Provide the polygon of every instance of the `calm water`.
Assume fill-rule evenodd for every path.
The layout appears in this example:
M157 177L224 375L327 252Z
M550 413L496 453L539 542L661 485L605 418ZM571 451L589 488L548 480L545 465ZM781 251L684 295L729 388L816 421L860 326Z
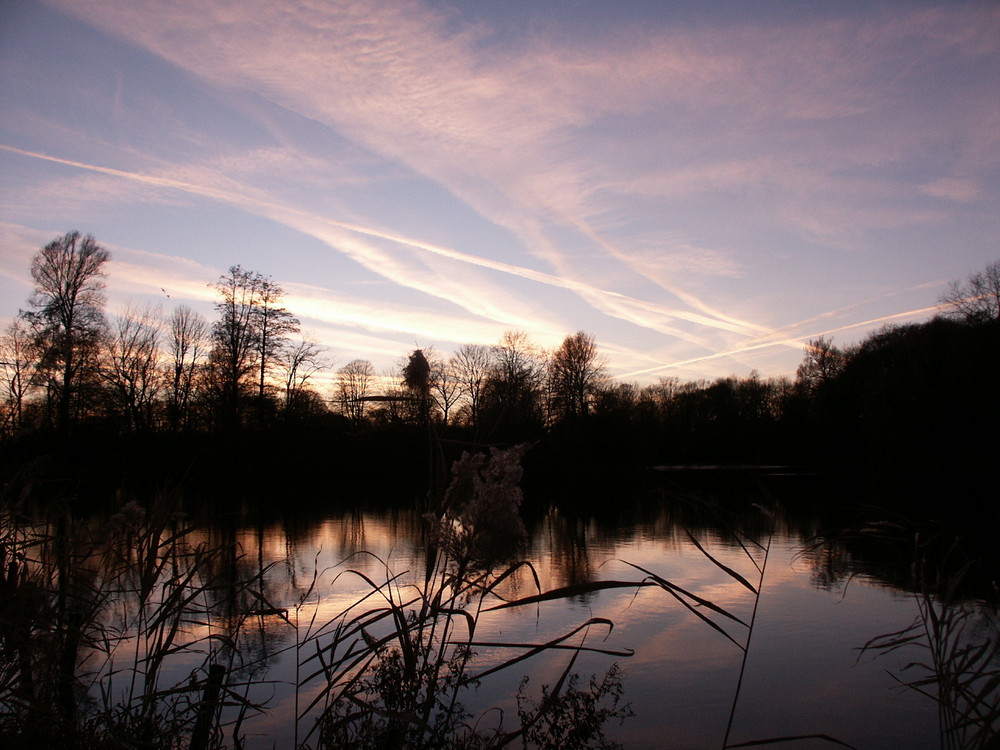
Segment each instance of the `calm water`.
M781 520L774 530L730 743L787 735L826 734L860 748L940 748L936 705L893 679L915 655L904 650L887 656L860 655L858 649L874 636L907 627L918 613L915 598L859 572L845 552L811 552L804 541L815 529ZM637 716L607 731L627 748L709 748L721 745L741 666L741 651L658 587L610 590L481 616L478 639L513 643L546 641L594 616L613 620L614 630L592 630L587 644L635 653L618 660L624 670L625 695ZM336 615L369 590L352 569L382 582L388 573L374 557L352 555L364 549L384 560L393 573L419 576L424 567L420 517L415 512L336 513L310 521L257 523L210 529L211 542L237 541L243 574L266 568L264 596L275 606L286 608L301 632ZM643 510L627 522L611 524L571 518L556 508L529 524L530 542L524 558L532 562L544 590L594 580L641 580L633 563L750 621L756 597L717 566L686 535L689 528L710 555L756 584L761 576L745 552L717 529L664 507ZM295 628L274 614L248 620L245 645L266 661L267 669L254 672L251 698L267 702L268 710L242 724L251 749L291 745L296 711ZM554 682L568 657L563 653L524 662L520 672L489 677L464 699L475 715L497 706L516 719L514 696L522 674L530 674L533 688ZM603 674L615 658L591 655L578 661L575 672ZM747 516L742 528L766 543L768 524L757 514ZM508 595L535 594L533 581L526 573L512 580ZM486 667L506 655L495 649L479 649L476 664ZM320 687L315 681L298 694L300 710ZM784 747L832 747L816 740L780 745ZM746 641L746 631L736 626L727 628L738 642Z

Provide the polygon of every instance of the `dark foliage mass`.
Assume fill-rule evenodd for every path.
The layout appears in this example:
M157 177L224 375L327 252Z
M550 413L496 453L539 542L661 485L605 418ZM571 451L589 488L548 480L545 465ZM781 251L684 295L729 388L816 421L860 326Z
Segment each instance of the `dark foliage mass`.
M35 286L27 307L2 336L1 469L6 476L122 481L122 475L165 482L185 477L247 493L285 486L400 484L399 488L443 487L446 466L467 448L530 443L525 482L543 485L552 476L584 498L645 468L779 465L855 472L892 486L904 479L917 486L967 490L988 476L997 445L1000 316L997 311L1000 262L950 286L942 299L942 314L924 323L883 328L847 349L822 338L808 342L795 379L749 376L690 382L667 377L643 387L610 379L593 336L580 330L551 352L542 351L521 331L507 331L496 345L465 345L449 356L425 347L403 355L396 371L378 374L367 360L354 359L332 373L320 345L299 337L299 320L284 305L284 289L269 277L234 265L215 282L217 320L207 321L185 306L169 312L130 308L109 319L104 309L103 280L109 253L92 238L72 231L38 251L29 270Z

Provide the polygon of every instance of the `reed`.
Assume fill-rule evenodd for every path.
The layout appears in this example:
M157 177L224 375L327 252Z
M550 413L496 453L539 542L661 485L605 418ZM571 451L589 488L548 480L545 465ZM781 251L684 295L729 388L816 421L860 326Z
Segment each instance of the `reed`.
M98 528L75 521L66 502L49 523L32 521L9 503L3 503L0 555L4 563L2 608L0 615L0 738L4 747L61 748L120 747L150 748L207 747L217 742L219 712L223 704L246 706L245 690L233 677L239 651L240 618L219 618L220 600L254 584L243 580L223 592L212 569L225 550L211 546L162 498L146 509L130 501Z
M712 517L714 525L721 530L724 536L733 542L756 575L744 576L733 566L725 564L712 554L690 529L685 529L686 537L707 562L723 572L733 584L749 592L751 613L749 619L742 618L734 611L681 587L653 571L626 561L628 565L645 574L640 585L654 585L668 594L691 614L733 644L740 652L740 667L721 744L722 749L782 744L795 741L815 740L844 747L851 746L828 734L788 735L761 738L735 743L730 740L733 731L747 666L747 662L760 606L770 552L779 517L777 501L767 495L767 504L753 503L764 523L760 538L754 538L730 520L729 515L720 507L701 497L677 496L677 502L686 502Z
M903 688L917 692L937 703L940 745L944 750L997 748L1000 744L1000 642L995 581L992 601L986 598L969 598L961 595L967 577L977 565L977 559L964 556L961 539L926 527L918 529L902 518L889 522L863 523L851 531L852 535L911 550L912 596L918 612L909 627L873 637L860 648L858 658L870 653L882 657L898 653L913 654L912 658L900 670L888 672Z
M531 563L509 563L525 533L518 513L521 448L465 457L455 464L452 482L436 514L428 516L427 566L422 573L392 572L388 563L362 551L346 562L337 575L363 580L369 591L336 616L320 622L309 600L319 597L320 571L290 610L266 597L264 564L250 577L236 573L242 554L234 543L215 543L177 512L171 498L161 497L148 508L129 501L98 527L74 520L67 500L50 521L33 521L6 497L2 504L0 603L0 742L4 747L200 749L243 746L242 727L247 715L267 709L250 701L249 689L266 667L262 661L244 657L248 621L274 614L294 630L296 701L308 693L310 702L296 708L295 747L506 747L520 738L560 735L560 727L587 727L587 747L614 747L601 732L604 721L628 716L617 667L582 688L572 670L581 652L626 658L632 652L593 646L593 630L610 631L611 622L593 617L554 639L537 643L510 643L481 638L477 628L481 614L495 607L526 606L545 597ZM517 726L510 728L495 714L472 719L463 702L464 693L491 675L523 667L523 662L548 651L569 655L561 676L533 702L525 680L519 693ZM539 597L510 602L501 594L505 582L526 572ZM485 647L510 651L502 663L480 668L476 649ZM350 564L364 555L377 561L383 573L379 580Z
M536 572L529 562L499 563L516 550L520 521L515 517L519 503L520 451L515 449L484 456L467 456L456 463L452 482L439 513L427 519L431 525L426 569L413 580L408 571L394 572L386 561L364 551L356 554L374 559L382 573L378 579L347 562L339 575L361 580L368 592L331 620L318 624L311 620L296 648L301 656L299 692L319 684L313 700L301 710L300 719L316 715L302 742L316 742L319 747L366 748L503 748L519 739L549 736L558 726L590 726L586 747L613 747L600 730L605 720L628 717L630 710L621 703L620 674L616 667L582 690L572 672L578 656L586 652L626 658L632 652L591 646L588 639L593 629L610 630L611 622L593 617L557 637L537 644L480 639L480 615L493 609L533 604L545 598ZM527 697L527 683L522 681L517 728L509 728L495 711L473 718L463 702L464 693L486 678L522 666L522 662L552 650L569 654L561 675L536 704ZM537 595L513 601L503 599L502 585L520 572L531 576ZM487 668L477 667L478 647L511 651L511 656ZM561 591L548 598L570 595Z

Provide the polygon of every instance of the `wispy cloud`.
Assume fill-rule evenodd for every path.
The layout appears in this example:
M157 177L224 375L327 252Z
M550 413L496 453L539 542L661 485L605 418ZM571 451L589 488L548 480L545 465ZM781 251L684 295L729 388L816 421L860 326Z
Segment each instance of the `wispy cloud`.
M374 4L304 0L281 4L252 0L233 5L194 2L52 0L54 5L183 71L255 131L236 139L239 128L198 131L166 107L162 124L145 117L143 137L120 149L117 141L38 118L38 142L22 127L4 151L86 173L70 178L36 179L13 215L29 213L33 202L78 207L208 201L230 206L319 242L406 297L398 306L356 299L332 281L325 293L300 299L321 322L340 309L347 326L463 339L507 327L525 328L550 341L559 338L572 315L583 314L621 341L613 344L637 370L656 357L689 361L731 361L768 347L796 349L811 319L850 329L859 305L821 302L808 284L810 258L853 258L872 253L885 236L949 226L956 208L980 208L995 196L995 168L1000 162L1000 100L987 74L1000 60L1000 8L979 5L805 14L741 24L687 24L683 21L639 24L626 18L576 35L573 19L537 21L512 41L450 6L403 0ZM407 220L397 204L428 188L438 202L412 203L414 213L433 205L441 224L457 223L452 211L475 226L464 234ZM119 86L109 97L115 127L132 127L136 116ZM776 289L803 308L781 319L769 305ZM985 64L983 77L948 74L974 70ZM26 146L69 141L67 148Z
M363 239L374 238L449 260L579 294L604 312L640 326L703 344L705 340L672 325L673 321L684 321L702 326L738 333L761 332L761 327L752 327L712 310L692 310L664 307L555 275L458 251L374 228L338 221L284 205L246 188L212 170L208 179L194 179L206 173L188 167L181 170L186 180L164 175L135 173L27 151L0 144L2 150L158 188L184 192L236 205L262 214L322 241L391 281L459 305L469 312L508 327L539 327L540 319L537 314L529 318L520 317L506 308L502 301L492 301L484 285L451 284L446 275L425 272L386 249ZM678 289L676 295L696 308L704 306ZM492 293L504 297L507 293L498 288ZM556 326L549 332L554 336L562 334Z
M922 191L931 196L958 202L971 202L979 198L982 194L982 188L978 180L959 177L943 177L923 184L919 187Z

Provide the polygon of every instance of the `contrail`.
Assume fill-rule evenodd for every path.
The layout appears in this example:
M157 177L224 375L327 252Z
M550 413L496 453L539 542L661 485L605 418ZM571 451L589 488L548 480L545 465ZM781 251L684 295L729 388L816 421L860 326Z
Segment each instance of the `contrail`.
M636 312L650 312L712 328L744 334L750 329L759 332L766 329L727 317L707 308L697 300L676 290L669 290L694 308L702 308L707 314L667 308L577 281L503 262L474 256L452 249L366 226L331 219L261 198L173 178L138 173L90 164L0 144L0 149L36 159L160 187L179 190L233 204L263 209L277 220L287 224L291 216L307 222L298 224L299 229L315 236L314 232L306 228L309 223L317 222L356 234L386 240L452 260L588 296L603 298L619 310L615 313L608 313L647 328L678 335L677 331L665 331L652 321L638 316ZM372 270L379 271L378 265L368 265ZM433 290L421 289L435 297ZM349 252L355 258L359 251Z
M581 222L576 222L577 228L617 260L635 271L669 293L674 295L693 308L700 311L726 329L746 334L753 333L765 333L772 332L767 327L747 321L738 319L716 310L693 295L665 282L649 277L635 262L628 254L622 252L602 237L588 225Z
M938 305L897 313L808 334L794 337L785 337L779 340L752 343L734 348L724 352L715 353L686 360L634 371L620 375L623 379L670 369L677 368L774 346L786 346L790 344L800 347L806 341L844 331L874 325L881 323L939 311L946 306Z

